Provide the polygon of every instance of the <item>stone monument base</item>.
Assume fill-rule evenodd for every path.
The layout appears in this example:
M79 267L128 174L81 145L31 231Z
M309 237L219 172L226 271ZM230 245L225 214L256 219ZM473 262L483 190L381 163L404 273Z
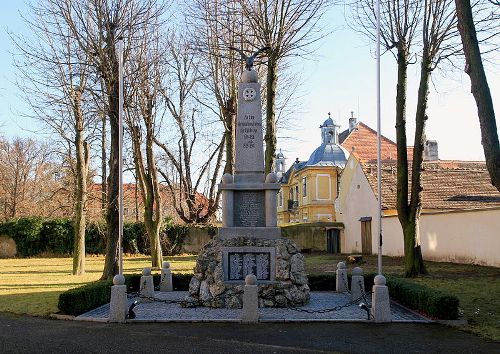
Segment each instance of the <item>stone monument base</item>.
M269 239L238 237L223 239L216 237L205 245L198 256L193 277L190 282L188 301L197 301L203 306L219 308L242 308L242 304L246 272L253 267L257 277L259 307L277 307L300 306L305 305L309 300L310 294L303 256L293 240L283 238ZM236 260L236 272L234 266Z

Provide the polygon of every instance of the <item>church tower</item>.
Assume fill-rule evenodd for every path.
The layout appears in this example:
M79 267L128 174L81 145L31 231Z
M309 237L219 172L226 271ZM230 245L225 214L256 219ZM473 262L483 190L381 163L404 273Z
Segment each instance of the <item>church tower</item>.
M277 175L279 181L286 172L286 159L284 156L280 148L280 150L278 154L276 154L275 163L275 172Z
M340 125L336 124L330 116L330 112L329 111L328 116L328 117L320 127L321 128L322 144L338 144L338 137Z

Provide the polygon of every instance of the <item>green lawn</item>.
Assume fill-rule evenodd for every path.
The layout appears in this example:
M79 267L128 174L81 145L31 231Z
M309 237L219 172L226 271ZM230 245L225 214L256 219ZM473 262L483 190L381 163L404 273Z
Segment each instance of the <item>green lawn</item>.
M87 273L83 276L71 276L72 259L64 258L0 259L0 312L10 312L24 314L45 316L58 311L57 306L59 294L64 291L98 279L101 275L104 260L103 256L89 256L87 260ZM500 340L500 307L496 298L500 292L500 268L432 262L426 262L430 274L413 280L413 281L454 294L459 297L461 309L465 318L469 321L469 325L463 328L490 339ZM318 254L306 254L306 267L309 274L334 273L338 262L346 260L344 255ZM191 273L197 256L185 255L167 258L173 271L177 273ZM124 273L140 273L143 268L151 265L147 256L129 257L124 258ZM393 275L401 275L403 271L401 258L383 257L383 273ZM377 256L364 256L365 263L361 265L365 272L377 272ZM347 265L351 269L356 265Z
M44 316L58 311L57 305L59 294L71 288L99 279L102 273L104 262L104 256L87 256L86 274L82 276L75 276L71 274L72 258L37 258L15 259L0 259L0 312L9 312ZM173 271L179 273L191 273L195 262L195 256L179 256L177 257L167 257ZM148 257L124 257L124 273L140 273L144 267L150 266L150 261Z
M461 264L436 262L425 262L429 275L419 277L411 281L456 295L460 301L460 308L463 312L463 316L467 319L469 324L462 328L484 337L500 341L500 305L498 299L500 292L500 268ZM337 262L346 260L346 256L342 255L320 254L305 254L308 273L335 273ZM383 257L382 265L384 274L400 276L403 274L403 259L398 257ZM364 256L365 263L361 265L365 272L377 272L377 256ZM355 265L348 265L351 270Z

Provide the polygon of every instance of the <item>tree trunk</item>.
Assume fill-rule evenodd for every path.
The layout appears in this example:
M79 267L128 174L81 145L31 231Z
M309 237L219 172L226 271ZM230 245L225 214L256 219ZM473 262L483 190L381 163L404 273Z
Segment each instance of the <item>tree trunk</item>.
M469 75L471 82L471 91L475 99L478 111L482 139L482 143L487 167L493 184L500 192L500 146L498 137L496 121L493 103L482 61L472 14L470 0L455 0L458 23L458 28L460 33L466 60L466 67L465 72Z
M140 186L141 197L144 205L144 225L150 241L150 248L152 268L161 268L163 259L162 250L160 240L160 231L162 223L162 215L161 198L156 166L156 162L154 157L153 144L154 144L152 111L148 109L148 117L143 117L146 125L146 143L145 147L146 157L146 165L141 151L140 126L131 127L134 158L137 180Z
M411 221L407 222L403 228L404 241L405 265L405 277L415 277L421 274L426 274L427 272L424 264L420 244L417 244L415 240L416 240L415 235L419 234L419 229L418 225L419 221L419 216L415 221Z
M119 254L118 243L119 221L119 132L118 123L119 101L119 84L117 79L111 82L110 92L108 97L109 109L110 132L111 138L109 165L109 173L107 185L107 205L106 222L107 226L106 239L106 248L105 263L103 273L101 279L110 279L119 272ZM115 58L115 63L113 73L114 78L118 78L118 64Z
M147 123L146 146L146 152L147 172L143 175L146 177L145 184L146 184L147 194L145 202L145 214L144 216L146 229L150 238L152 267L161 269L162 267L163 257L159 234L162 223L162 218L161 197L158 179L158 173L156 167L156 162L154 156L153 146L154 146L153 136L152 111L150 117L149 115Z
M416 123L412 165L411 188L411 196L409 208L409 221L404 225L405 249L405 277L414 277L420 274L427 274L422 255L420 242L419 221L422 208L422 190L423 190L421 173L423 160L424 144L426 139L425 132L425 124L428 118L426 113L428 101L429 87L429 83L431 71L431 60L424 54L421 66L416 115L415 119Z
M106 114L102 113L102 120L101 143L101 177L102 175L101 184L101 215L105 217L105 213L107 202L106 195L107 197L107 168L106 163L107 165L106 141Z
M75 121L75 139L76 161L76 169L75 173L76 177L75 204L74 234L73 257L73 275L80 275L85 274L85 208L87 201L87 180L90 154L88 144L84 141L83 132L83 113L81 107L81 92L75 92L73 100L74 104L73 108Z
M269 54L267 77L266 86L267 90L266 123L266 131L264 140L266 145L265 152L265 173L267 174L274 171L275 154L277 142L276 133L275 111L276 109L276 91L278 76L277 78L278 63L271 50Z
M226 161L224 169L224 173L234 174L234 161L235 152L234 154L235 147L234 143L235 141L234 136L235 138L235 122L236 116L235 99L231 97L227 102L224 118L226 123L225 137L225 141Z
M75 138L76 160L76 183L74 233L73 264L73 275L81 275L85 273L85 238L86 216L87 183L89 156L89 147L83 138L83 119L79 103L77 103L75 108L76 132Z
M397 152L397 203L398 217L403 230L409 218L408 195L408 163L407 148L406 125L406 106L407 84L408 52L405 43L402 41L398 47L398 54L397 58L398 68L397 96L396 99L396 130Z

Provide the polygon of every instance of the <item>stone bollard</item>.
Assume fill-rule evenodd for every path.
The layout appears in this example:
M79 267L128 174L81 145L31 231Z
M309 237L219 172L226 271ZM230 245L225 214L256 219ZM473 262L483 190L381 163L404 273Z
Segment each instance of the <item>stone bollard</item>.
M346 266L344 262L340 262L337 264L336 277L336 291L344 293L344 292L348 292L348 286L347 271Z
M254 323L258 322L259 317L258 304L258 289L257 280L256 275L250 274L246 276L245 281L244 291L243 298L243 306L241 316L241 321L245 323Z
M161 271L160 290L162 292L169 292L173 291L172 275L169 262L163 262L163 267Z
M148 301L147 297L148 298L153 298L154 296L154 288L153 277L151 274L151 268L144 268L142 274L140 282L140 293L141 301Z
M379 275L375 276L374 281L372 300L372 315L375 321L381 323L387 322L391 322L392 318L391 317L390 302L388 288L386 285L386 279L383 275Z
M114 284L111 288L110 311L109 318L109 322L113 322L124 323L126 320L127 311L128 303L126 291L125 279L123 275L119 274L114 276L113 280L113 284Z
M351 297L352 301L359 300L362 296L365 290L364 285L364 279L363 272L362 268L358 267L356 267L352 270L351 285Z

